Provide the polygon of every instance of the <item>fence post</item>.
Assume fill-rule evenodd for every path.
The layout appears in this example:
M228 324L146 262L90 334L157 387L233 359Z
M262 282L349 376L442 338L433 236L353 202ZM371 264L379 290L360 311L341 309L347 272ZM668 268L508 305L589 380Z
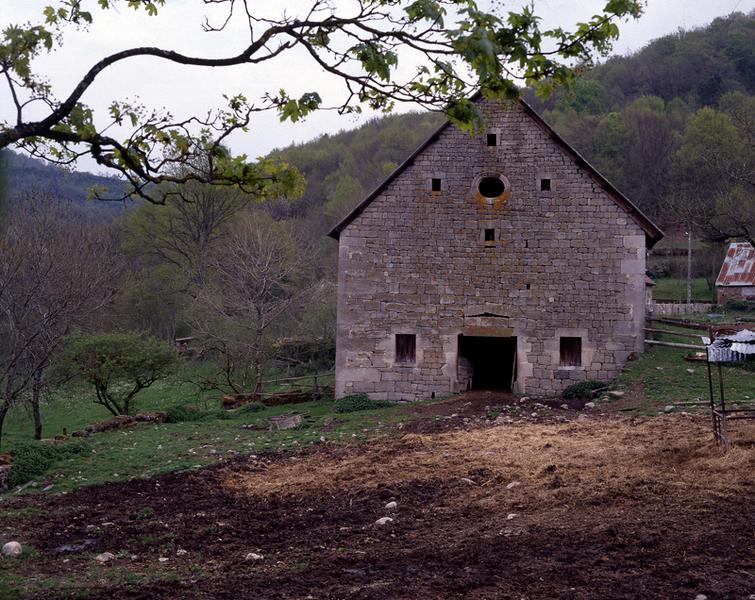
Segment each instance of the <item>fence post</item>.
M318 392L317 375L314 375L313 383L312 400L315 401L318 399Z

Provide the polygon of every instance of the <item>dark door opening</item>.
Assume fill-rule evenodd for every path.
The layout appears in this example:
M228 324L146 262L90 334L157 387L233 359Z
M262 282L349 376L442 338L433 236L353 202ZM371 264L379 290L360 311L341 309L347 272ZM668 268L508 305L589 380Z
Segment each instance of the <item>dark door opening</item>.
M467 382L472 389L479 389L511 391L513 382L516 378L516 337L497 337L469 336L459 335L459 375L461 380Z

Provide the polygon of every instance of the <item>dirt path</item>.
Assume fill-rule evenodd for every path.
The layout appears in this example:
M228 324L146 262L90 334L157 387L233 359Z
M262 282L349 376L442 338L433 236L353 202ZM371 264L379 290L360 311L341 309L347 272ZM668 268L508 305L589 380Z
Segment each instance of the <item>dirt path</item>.
M755 593L754 448L740 447L723 456L711 443L706 419L674 415L647 419L592 418L564 423L519 424L429 434L415 433L357 446L321 445L305 454L250 458L206 470L83 489L69 494L15 499L0 508L18 513L0 525L32 545L38 553L15 568L17 577L35 578L37 591L30 597L153 598L410 598L414 600L451 598L571 598L674 598L745 599ZM60 545L86 541L90 546L80 552L59 552ZM118 557L106 566L98 565L93 556L108 550ZM387 516L394 520L380 527L374 521ZM261 560L246 559L249 552L263 555Z

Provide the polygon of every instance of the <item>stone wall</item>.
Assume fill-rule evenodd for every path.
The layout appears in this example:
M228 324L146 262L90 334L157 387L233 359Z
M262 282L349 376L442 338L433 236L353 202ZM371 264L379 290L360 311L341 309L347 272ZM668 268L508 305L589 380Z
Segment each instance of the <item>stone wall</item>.
M716 305L709 303L702 303L698 302L688 303L675 303L653 302L647 306L647 312L649 316L674 316L692 314L705 314L713 311Z
M645 302L645 234L636 221L517 104L484 103L482 107L488 128L474 137L450 126L354 220L340 233L336 375L336 397L363 391L376 398L417 399L461 390L467 383L469 364L459 364L458 335L466 331L506 331L517 338L517 375L514 392L549 395L580 379L611 380L631 353L641 353ZM582 337L582 366L561 367L559 352L559 336ZM395 362L395 334L416 334L416 360L413 365ZM490 174L503 176L507 185L503 196L489 202L476 191L480 177ZM498 146L486 146L487 132L498 133ZM431 178L442 179L442 191L431 192ZM540 191L540 178L551 178L550 191ZM494 229L494 240L485 241L485 229Z
M717 286L717 302L721 305L725 304L728 299L745 300L755 301L755 286Z

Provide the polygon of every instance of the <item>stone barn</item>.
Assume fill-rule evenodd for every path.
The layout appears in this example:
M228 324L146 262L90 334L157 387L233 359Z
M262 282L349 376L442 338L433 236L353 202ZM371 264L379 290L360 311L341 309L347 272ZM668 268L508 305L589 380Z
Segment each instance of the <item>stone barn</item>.
M729 244L726 256L716 281L717 303L723 305L729 299L755 301L755 248L748 242L738 242Z
M588 379L611 380L630 356L642 352L645 309L645 252L664 235L658 228L547 125L527 103L478 100L486 127L473 136L447 123L440 128L329 233L339 241L336 377L336 397L363 392L374 398L398 400L421 399L472 389L497 389L537 395L556 394L569 384Z

